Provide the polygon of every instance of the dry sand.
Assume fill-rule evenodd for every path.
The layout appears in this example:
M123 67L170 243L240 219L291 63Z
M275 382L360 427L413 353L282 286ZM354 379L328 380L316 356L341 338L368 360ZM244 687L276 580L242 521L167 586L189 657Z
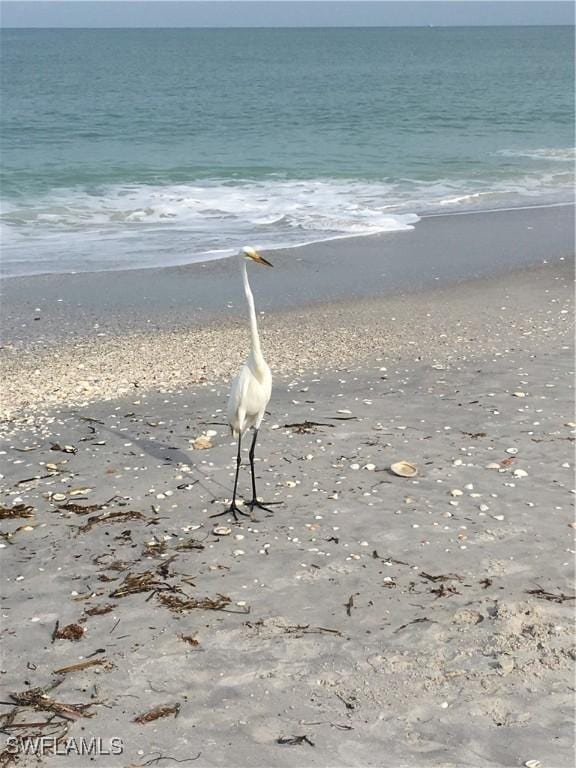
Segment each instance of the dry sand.
M573 460L572 353L570 268L558 265L401 298L329 305L266 318L263 324L264 347L277 377L258 455L259 493L278 507L236 526L222 518L210 520L231 495L235 449L225 425L226 377L246 351L244 326L130 336L24 355L7 350L2 492L2 712L10 734L53 733L124 740L122 757L46 757L46 765L91 766L195 765L200 766L382 766L520 766L537 759L544 768L564 768L573 762ZM419 467L416 479L395 478L387 468L402 458ZM51 703L21 693L55 684ZM15 728L19 723L47 721L50 714L34 705L58 713L51 726ZM210 430L211 449L194 449L192 440ZM58 630L77 624L77 640L54 636ZM63 673L55 671L87 660L101 663ZM134 721L160 705L164 718ZM240 487L246 493L250 476L244 467ZM15 766L34 764L22 756Z

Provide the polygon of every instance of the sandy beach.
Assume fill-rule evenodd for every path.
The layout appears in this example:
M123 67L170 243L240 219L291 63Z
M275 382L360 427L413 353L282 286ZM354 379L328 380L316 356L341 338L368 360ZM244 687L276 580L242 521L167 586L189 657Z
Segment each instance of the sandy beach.
M543 768L563 768L573 763L573 476L572 230L534 215L534 250L519 248L515 262L492 258L509 247L518 211L473 249L487 254L484 266L455 268L452 280L421 268L422 283L387 291L365 279L346 295L334 295L335 275L344 270L351 243L330 243L287 260L275 253L275 271L251 272L265 353L274 373L274 390L257 453L259 492L275 511L235 525L225 518L211 519L231 497L235 451L225 420L228 380L246 354L248 336L241 302L199 303L209 283L239 282L235 265L223 261L157 276L150 272L93 277L97 284L139 286L124 308L89 299L84 276L61 276L58 297L53 276L6 283L2 441L2 715L6 733L122 741L122 755L45 757L46 765L128 767L181 763L202 766L305 766L508 767L538 760ZM173 277L206 270L206 282L187 280L191 303L158 301L149 315L143 298ZM423 265L425 245L454 257L464 228L478 226L473 218L455 217L440 232L414 247ZM291 296L291 269L307 282L315 267L327 290L271 312L273 296ZM369 237L356 251L359 276L379 251ZM412 480L392 475L389 465L404 459L419 469ZM56 299L79 299L64 328ZM33 765L32 758L3 751L1 765ZM242 467L240 494L248 493L249 469Z

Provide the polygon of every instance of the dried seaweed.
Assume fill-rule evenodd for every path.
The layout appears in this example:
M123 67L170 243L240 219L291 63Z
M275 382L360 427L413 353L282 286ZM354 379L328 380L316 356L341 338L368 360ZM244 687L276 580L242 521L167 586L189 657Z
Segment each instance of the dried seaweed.
M324 423L320 423L306 420L306 421L299 423L285 424L283 428L289 428L293 430L296 434L307 434L316 432L316 427L326 427L333 428L335 425Z
M340 694L336 692L337 697L345 706L347 710L353 710L357 707L355 703L356 697L351 695L348 700L346 699Z
M132 520L150 520L143 513L136 511L118 511L90 517L85 525L81 526L77 529L77 533L84 533L88 531L97 524L105 524L126 522Z
M354 606L354 596L352 595L351 594L348 600L344 605L346 609L346 614L349 618L351 615L351 611Z
M198 752L196 756L189 758L184 758L180 759L167 755L163 755L159 752L156 757L151 758L143 763L135 764L131 764L126 768L146 768L149 766L157 764L163 761L169 761L177 763L183 763L192 762L200 758L202 753Z
M106 605L92 607L85 610L85 615L90 616L103 615L109 613L117 607L116 604L111 603Z
M276 743L283 745L296 745L307 744L310 746L315 747L315 743L306 735L299 735L293 736L280 737L276 739Z
M155 537L152 541L145 543L142 553L144 556L151 557L159 557L166 553L167 546L167 542L163 540L160 540Z
M312 626L308 625L293 625L279 626L276 628L280 629L287 634L296 634L299 636L306 634L331 634L339 636L343 634L338 630L316 626ZM251 629L259 630L266 627L265 622L261 619L254 622L246 622L244 625Z
M176 550L191 550L193 549L202 550L205 548L203 543L200 541L192 537L182 542L175 547Z
M16 765L19 760L21 755L11 747L7 747L0 752L0 768L9 768L12 766Z
M12 507L0 506L0 520L10 519L29 518L34 517L34 510L32 506L21 503L15 505Z
M417 618L413 620L402 625L395 630L394 629L394 633L397 633L411 625L424 622L437 623L431 620L426 617L420 617L422 618Z
M197 647L201 644L200 643L196 638L194 635L185 635L181 634L177 636L185 642L192 646Z
M70 672L80 671L88 668L97 666L103 668L107 671L113 669L114 665L108 659L93 659L91 660L87 660L73 664L54 670L54 674L66 674Z
M53 639L63 639L77 641L83 638L84 634L84 629L78 624L73 623L59 629L57 624L53 633Z
M45 688L35 688L20 692L11 693L10 697L17 705L30 707L37 711L45 711L52 712L66 719L72 719L80 717L93 717L91 713L85 711L97 702L91 702L87 704L66 704L57 701L47 694Z
M219 594L214 598L193 598L172 594L162 593L157 595L157 598L161 604L173 611L178 613L194 609L209 610L213 610L217 611L224 610L232 602L229 597ZM247 613L250 609L237 612Z
M117 589L110 593L110 597L119 598L134 594L153 591L166 586L164 582L159 581L156 574L152 571L145 571L141 573L131 573L127 575L122 583Z
M109 504L115 500L118 496L113 496L108 500L100 504L81 505L73 502L66 502L58 505L58 510L62 510L72 512L76 514L87 514L105 509Z
M431 589L430 592L436 595L437 599L443 597L449 597L455 594L462 594L452 585L445 586L447 585L445 583L441 583L439 587Z
M426 579L433 582L459 581L459 582L463 581L463 577L453 573L447 574L431 575L421 570L420 575Z
M156 707L151 710L136 717L133 721L138 724L144 724L155 721L159 719L173 715L175 717L179 714L180 708L180 704L174 704L172 705L161 705Z
M549 601L559 603L576 599L576 595L566 595L562 592L558 593L552 593L545 590L541 588L531 590L527 590L527 594L533 595L535 597Z

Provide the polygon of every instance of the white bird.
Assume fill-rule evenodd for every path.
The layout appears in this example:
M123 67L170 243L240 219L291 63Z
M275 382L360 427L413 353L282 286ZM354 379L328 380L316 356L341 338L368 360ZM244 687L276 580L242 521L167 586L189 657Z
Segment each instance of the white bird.
M238 447L233 495L230 507L222 513L211 516L216 517L231 513L236 521L238 514L247 515L236 505L236 497L241 458L241 439L248 429L253 428L253 437L249 453L252 482L252 499L247 505L252 512L254 506L271 512L268 508L257 500L254 464L254 453L258 432L271 396L272 386L272 377L270 369L262 354L257 323L254 300L247 275L247 261L272 267L273 265L263 257L252 247L243 247L239 254L240 267L246 299L248 304L251 336L251 350L249 356L232 383L228 406L228 420L233 436L238 438Z

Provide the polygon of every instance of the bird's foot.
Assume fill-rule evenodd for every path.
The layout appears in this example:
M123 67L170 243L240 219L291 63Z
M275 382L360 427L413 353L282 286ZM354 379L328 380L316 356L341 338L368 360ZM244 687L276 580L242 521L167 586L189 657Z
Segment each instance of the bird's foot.
M260 502L257 498L254 498L246 504L250 509L252 513L255 507L271 514L274 512L270 509L270 505L276 505L284 503L280 501L274 502L268 502L265 504Z
M229 508L220 513L210 515L210 518L216 518L232 514L235 522L238 522L238 515L246 517L252 516L247 512L243 511L237 506L235 502L232 502Z

